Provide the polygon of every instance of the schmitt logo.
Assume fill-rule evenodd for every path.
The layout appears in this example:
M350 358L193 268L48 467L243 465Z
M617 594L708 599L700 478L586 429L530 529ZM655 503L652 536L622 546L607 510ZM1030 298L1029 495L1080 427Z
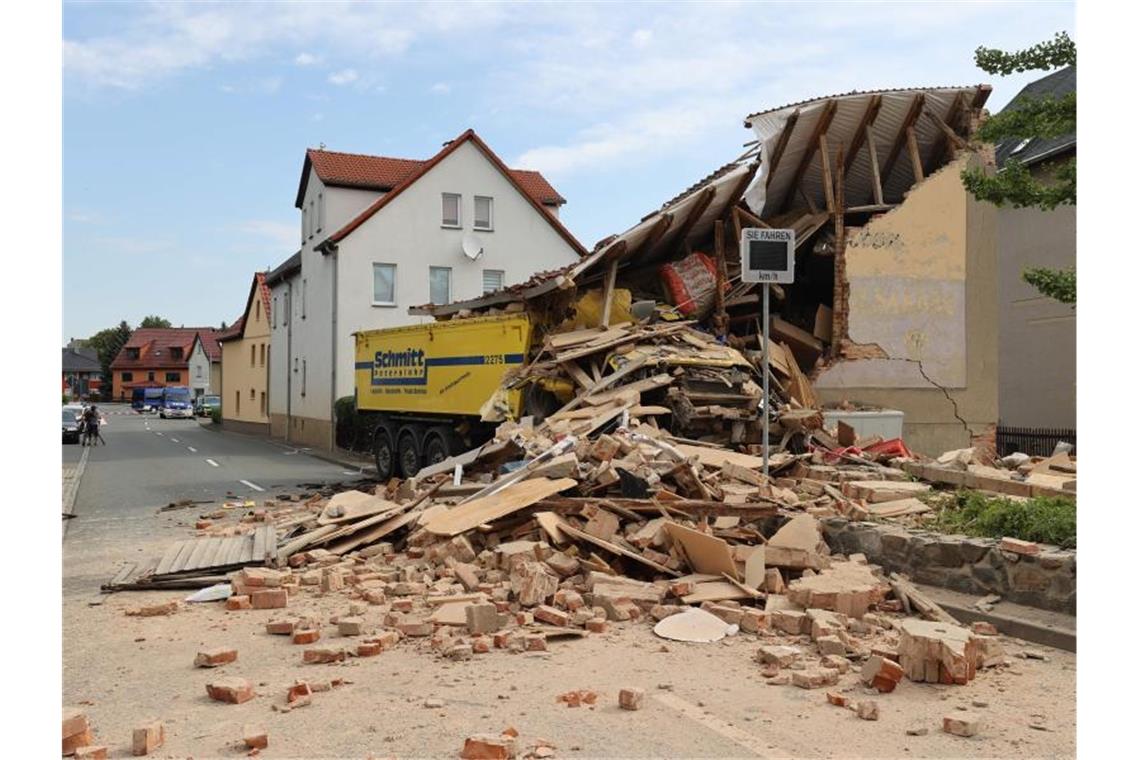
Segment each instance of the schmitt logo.
M402 351L383 350L375 352L372 370L372 378L373 384L401 384L401 381L416 380L422 380L426 378L425 351L418 349L409 348Z

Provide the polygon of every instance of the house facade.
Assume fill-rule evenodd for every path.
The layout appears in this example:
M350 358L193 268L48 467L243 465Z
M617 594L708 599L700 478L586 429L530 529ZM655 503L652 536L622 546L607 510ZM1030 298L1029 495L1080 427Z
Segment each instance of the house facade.
M213 340L215 329L207 327L191 327L187 328L143 328L135 330L110 365L112 377L112 400L130 402L133 388L175 386L190 386L190 354L196 339L201 334L203 340Z
M62 393L72 399L79 399L98 396L102 387L102 369L96 350L82 345L79 341L72 340L67 347L62 348Z
M220 392L221 384L221 349L216 339L223 333L219 331L208 334L199 333L196 337L191 349L188 369L189 379L189 385L195 398L205 395L215 395Z
M324 449L333 446L335 399L353 395L354 332L426 321L408 314L409 306L470 298L528 278L533 272L558 268L578 260L586 251L558 220L558 208L565 201L539 173L509 169L473 131L468 130L425 162L311 150L306 155L296 205L302 211L302 245L300 251L266 277L271 293L273 359L270 366L270 416L273 435Z
M1001 207L997 212L1000 251L998 276L1000 300L997 327L1002 360L999 372L999 428L1076 430L1076 308L1044 296L1022 279L1022 272L1030 268L1066 269L1076 266L1076 204L1059 206L1049 212L1034 208ZM1058 164L1076 156L1076 134L1051 138L1009 139L995 146L998 170L1010 159L1020 161L1038 179L1052 174ZM1026 86L1004 110L1016 109L1025 100L1045 96L1060 98L1076 91L1076 67L1066 67Z
M221 347L221 409L223 427L245 432L265 434L269 433L269 368L271 359L270 328L271 307L269 291L265 283L266 272L259 272L254 275L243 315L218 341Z

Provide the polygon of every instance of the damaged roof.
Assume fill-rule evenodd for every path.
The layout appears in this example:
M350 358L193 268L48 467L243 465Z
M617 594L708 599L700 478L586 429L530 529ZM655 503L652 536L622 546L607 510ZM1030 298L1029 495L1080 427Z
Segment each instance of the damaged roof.
M1024 138L1014 137L1001 141L995 148L995 158L999 169L1009 158L1014 157L1025 165L1030 165L1065 152L1076 147L1076 133L1051 138ZM1014 111L1027 101L1044 97L1060 99L1076 91L1077 75L1075 66L1068 66L1052 73L1025 86L1006 107L1002 112Z

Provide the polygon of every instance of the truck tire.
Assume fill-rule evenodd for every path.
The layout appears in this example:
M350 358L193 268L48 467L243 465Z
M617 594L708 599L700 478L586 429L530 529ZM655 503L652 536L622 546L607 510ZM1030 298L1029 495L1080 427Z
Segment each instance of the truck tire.
M387 481L393 476L395 469L395 454L392 434L388 426L382 424L376 428L373 436L372 449L376 467L378 480Z
M422 460L424 466L434 465L452 456L456 451L456 447L453 433L449 428L442 426L437 426L429 429L424 439Z
M418 429L411 425L405 425L399 430L396 440L396 457L400 474L404 478L411 478L417 473L421 466L422 458L421 444L422 438Z

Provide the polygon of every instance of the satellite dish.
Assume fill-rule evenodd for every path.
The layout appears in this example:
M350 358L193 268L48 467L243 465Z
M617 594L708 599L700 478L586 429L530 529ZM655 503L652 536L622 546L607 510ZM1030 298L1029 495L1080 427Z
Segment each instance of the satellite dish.
M463 237L461 246L463 254L473 261L478 260L484 253L482 242L475 235L467 234Z

